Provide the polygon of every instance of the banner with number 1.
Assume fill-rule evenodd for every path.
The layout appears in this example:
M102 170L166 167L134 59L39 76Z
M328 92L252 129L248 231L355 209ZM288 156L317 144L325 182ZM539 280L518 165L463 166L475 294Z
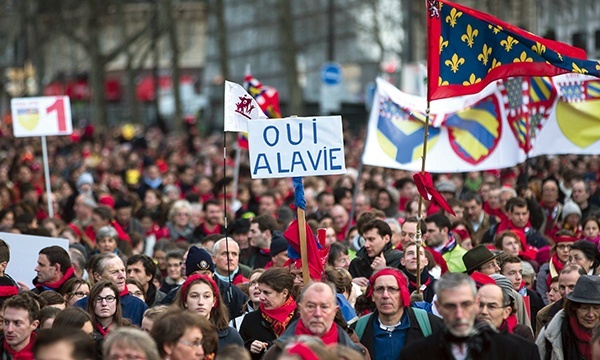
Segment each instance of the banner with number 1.
M13 98L11 101L11 107L12 121L15 137L51 136L72 134L73 129L71 115L70 100L68 96L51 96L47 97Z

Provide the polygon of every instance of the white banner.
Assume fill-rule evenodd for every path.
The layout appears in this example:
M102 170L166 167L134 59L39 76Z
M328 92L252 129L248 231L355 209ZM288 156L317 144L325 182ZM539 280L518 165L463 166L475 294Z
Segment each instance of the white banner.
M516 126L508 121L510 110L504 83L494 82L476 95L433 101L431 105L429 135L427 145L426 172L462 172L509 167L517 164L525 160L525 155L514 134ZM378 79L376 92L370 116L368 132L363 159L363 164L414 171L420 171L424 138L426 101L424 97L419 97L406 94L382 79ZM516 84L518 93L521 89L521 84Z
M253 120L248 130L249 153L252 178L278 178L300 176L298 177L341 174L346 173L342 124L341 116L326 116L324 117L290 118L266 120Z
M240 85L233 82L225 81L224 104L224 132L247 132L247 121L257 119L267 119L268 117L264 114L256 100Z
M14 135L16 137L71 135L73 130L71 115L70 100L68 96L50 96L46 97L14 98L11 101L11 110Z
M531 156L536 156L546 154L600 154L600 79L590 76L575 74L565 74L551 78L558 93L558 101L552 106L548 119L539 124L540 132L536 136Z

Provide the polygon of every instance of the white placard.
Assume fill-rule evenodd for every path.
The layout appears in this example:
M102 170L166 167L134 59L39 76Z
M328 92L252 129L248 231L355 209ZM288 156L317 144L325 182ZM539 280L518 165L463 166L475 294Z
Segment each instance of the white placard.
M253 120L248 123L248 138L251 172L252 178L272 178L295 177L342 174L346 174L342 125L341 116L327 116L323 117L290 118L266 120Z
M47 97L13 98L11 101L11 108L14 137L54 136L59 135L70 135L73 131L70 103L69 96L49 96Z
M33 288L32 280L37 276L35 269L37 265L38 255L40 250L49 246L57 245L68 251L69 241L65 239L7 233L0 233L0 239L4 240L10 247L10 260L7 268L6 273L16 280L24 283Z

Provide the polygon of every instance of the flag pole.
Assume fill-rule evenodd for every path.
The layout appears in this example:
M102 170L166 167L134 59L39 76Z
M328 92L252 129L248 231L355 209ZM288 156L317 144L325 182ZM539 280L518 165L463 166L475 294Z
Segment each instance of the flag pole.
M305 204L303 180L302 177L293 177L294 190L295 194L298 223L299 236L300 252L302 264L302 272L304 285L308 284L310 280L308 261L307 239L306 228L306 221ZM297 117L297 115L293 115L289 117ZM300 204L299 198L304 204Z
M417 294L421 294L421 270L422 272L420 257L420 249L422 245L422 233L421 224L423 217L423 197L419 195L418 209L418 213L417 217L418 219L416 232L415 237L416 249L417 271L417 284L416 288ZM430 117L430 101L427 99L425 124L422 157L421 174L424 175L425 173L426 157L427 151L428 133Z
M416 249L416 263L417 267L416 284L416 290L417 294L421 294L421 270L420 251L423 244L422 237L422 230L421 225L423 218L423 196L420 194L418 203L417 224L415 237ZM421 175L425 176L425 170L427 150L428 134L430 118L430 90L429 81L431 81L429 70L427 74L426 99L427 99L426 108L425 127L424 129L422 154ZM426 32L427 36L427 42L432 41L429 39L430 33L430 19L427 18ZM426 58L429 62L429 46L426 46L427 54ZM428 5L426 1L426 6ZM430 65L428 61L428 66Z

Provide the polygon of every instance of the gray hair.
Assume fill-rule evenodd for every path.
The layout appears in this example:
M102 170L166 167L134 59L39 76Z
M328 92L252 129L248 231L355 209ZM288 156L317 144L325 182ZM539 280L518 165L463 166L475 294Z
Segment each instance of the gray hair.
M94 255L98 257L93 265L92 272L92 278L94 273L98 273L101 277L103 275L106 268L106 263L110 260L116 258L122 261L122 260L119 256L114 253L100 253L102 254Z
M440 277L440 278L436 283L434 287L435 293L438 299L442 300L441 292L449 290L455 290L459 287L463 285L468 285L471 291L474 299L476 297L477 291L476 285L473 279L468 275L464 273L454 273L448 272Z
M212 248L212 255L216 256L220 252L220 248L221 244L223 244L227 241L229 242L229 246L231 246L231 244L234 244L238 249L238 253L239 251L239 246L237 242L231 238L229 237L225 237L215 242Z
M105 237L110 237L114 239L118 239L118 234L116 230L116 229L111 226L104 226L100 228L96 234L96 239L99 240Z
M398 234L401 232L401 228L400 224L397 219L393 218L386 218L384 221L389 225L391 229L393 234Z
M191 214L192 207L189 201L185 200L178 200L173 203L173 204L170 209L168 215L168 219L172 221L175 214L175 213L181 209L185 209L186 210Z
M157 349L157 345L149 334L139 329L131 327L122 327L114 330L108 335L103 345L103 353L105 358L109 358L110 352L114 346L132 349L143 352L145 355L147 360L161 360Z
M332 296L334 304L335 305L337 305L337 292L334 284L330 282L316 281L315 281L304 287L298 297L297 302L298 304L301 303L304 296L306 292L310 289L314 288L319 285L323 286L330 289L331 291Z

